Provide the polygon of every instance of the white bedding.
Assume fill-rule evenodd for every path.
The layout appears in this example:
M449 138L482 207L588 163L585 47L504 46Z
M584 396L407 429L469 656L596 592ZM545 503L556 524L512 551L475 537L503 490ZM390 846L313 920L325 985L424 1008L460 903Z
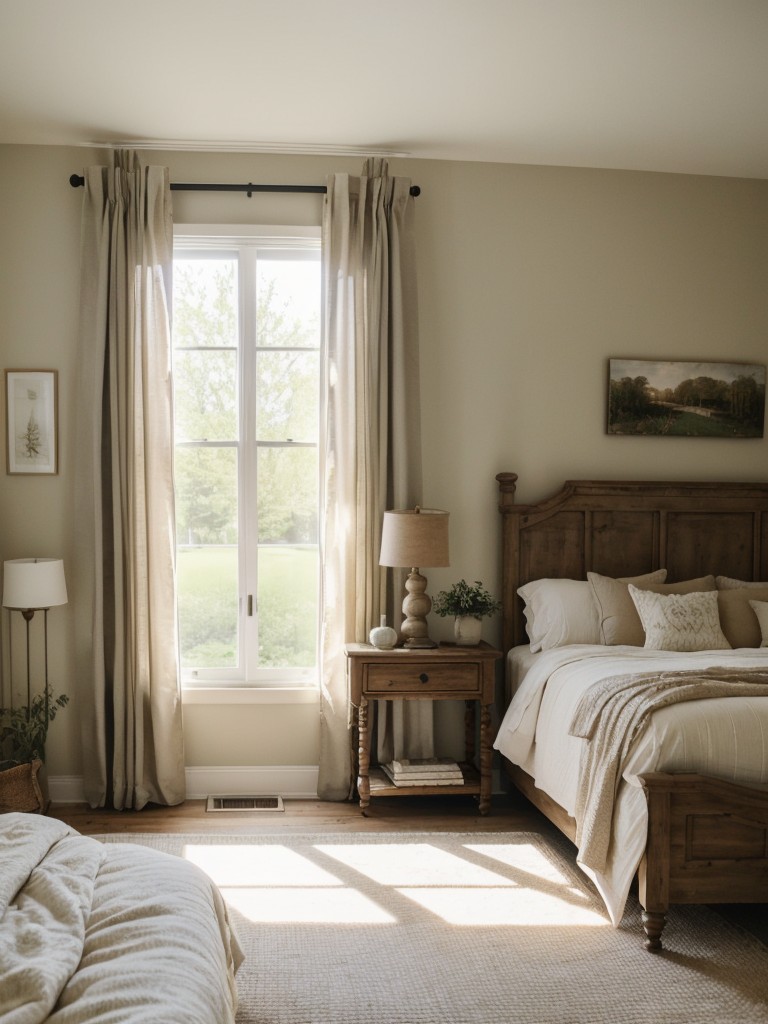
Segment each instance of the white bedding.
M574 645L531 655L525 647L510 653L509 667L515 694L501 724L494 746L509 760L525 769L537 786L575 817L581 758L585 740L569 735L569 727L583 692L598 679L640 671L662 671L716 667L767 669L768 649L748 649L686 653L655 651L637 647ZM645 848L647 825L646 800L636 776L648 771L697 772L750 786L768 786L768 696L705 699L656 710L633 746L618 788L613 824L613 838L605 872L595 872L581 865L598 887L614 925L620 922L629 887Z
M198 868L183 859L131 844L104 844L84 836L57 820L34 814L0 814L0 1023L7 1024L233 1024L235 1008L235 972L243 956L229 925L225 905L214 883Z

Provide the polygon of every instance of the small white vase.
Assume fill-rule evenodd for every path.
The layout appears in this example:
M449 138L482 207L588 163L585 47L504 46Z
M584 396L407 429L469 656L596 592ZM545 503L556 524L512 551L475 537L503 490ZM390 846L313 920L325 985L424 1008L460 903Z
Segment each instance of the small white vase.
M468 615L456 616L454 620L454 636L456 644L460 646L475 646L480 643L482 631L482 621L474 616Z
M386 616L382 615L379 626L372 629L369 634L369 640L372 645L378 649L383 650L388 650L392 649L396 646L398 638L397 633L393 628L387 626L386 621Z

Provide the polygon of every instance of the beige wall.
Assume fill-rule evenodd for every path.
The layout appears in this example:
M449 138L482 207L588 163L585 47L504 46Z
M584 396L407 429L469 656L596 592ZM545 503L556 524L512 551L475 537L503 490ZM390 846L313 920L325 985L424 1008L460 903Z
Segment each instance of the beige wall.
M768 354L768 181L399 159L390 167L423 187L417 207L426 503L451 511L452 566L429 573L432 594L462 576L497 588L498 533L494 475L501 470L517 471L520 502L541 500L567 478L764 479L768 439L723 441L608 437L604 432L607 361L611 356L765 362ZM0 477L0 559L37 554L72 558L74 367L76 355L80 191L69 188L68 176L101 156L86 149L0 146L0 346L3 367L57 368L60 374L61 472L57 478ZM314 764L317 759L317 720L313 706L252 705L214 708L197 705L186 707L188 765ZM359 160L220 154L147 154L152 161L169 165L172 180L319 183L333 170L359 171ZM319 224L320 197L175 193L176 222ZM49 746L50 774L79 774L77 701L54 727ZM68 609L50 612L53 682L76 694ZM432 633L448 637L449 623L437 619Z

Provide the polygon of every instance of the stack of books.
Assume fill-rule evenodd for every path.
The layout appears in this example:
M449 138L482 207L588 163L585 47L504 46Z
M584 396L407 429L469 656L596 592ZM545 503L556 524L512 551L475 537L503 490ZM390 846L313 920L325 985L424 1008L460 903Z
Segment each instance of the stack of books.
M438 786L461 785L464 781L462 771L457 762L446 758L428 758L424 759L407 759L393 760L380 766L396 786Z

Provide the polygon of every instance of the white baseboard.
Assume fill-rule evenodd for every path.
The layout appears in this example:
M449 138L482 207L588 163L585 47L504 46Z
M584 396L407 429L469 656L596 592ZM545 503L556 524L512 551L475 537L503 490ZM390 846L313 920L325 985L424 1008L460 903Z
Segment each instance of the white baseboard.
M209 795L278 795L290 799L315 799L317 795L318 766L246 766L240 767L212 766L208 767L189 767L185 769L187 799L203 799ZM47 781L49 796L52 802L57 804L80 803L85 802L83 779L79 776L50 776Z
M278 795L290 799L317 799L318 766L288 766L218 767L186 767L186 786L188 799L201 799L209 795Z

